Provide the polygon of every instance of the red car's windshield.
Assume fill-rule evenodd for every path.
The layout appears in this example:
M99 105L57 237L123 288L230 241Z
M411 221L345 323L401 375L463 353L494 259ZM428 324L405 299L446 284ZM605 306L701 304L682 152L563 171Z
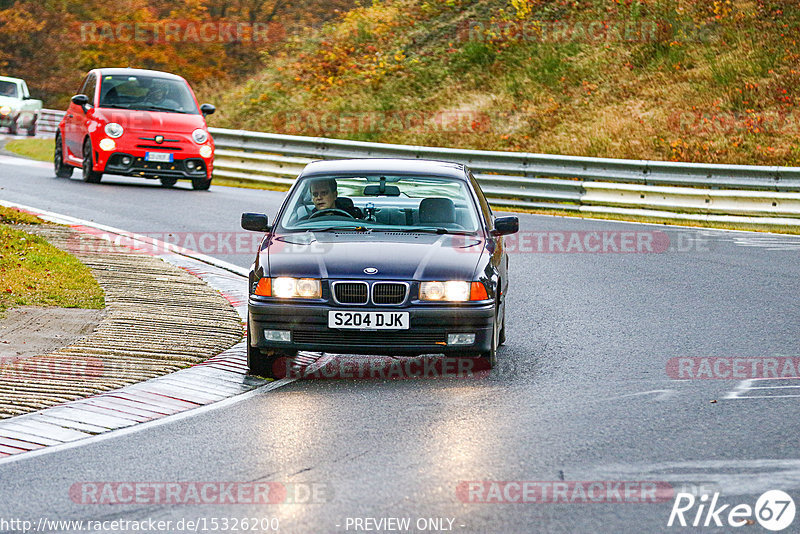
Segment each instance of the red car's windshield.
M157 111L192 114L200 113L188 87L184 81L151 76L133 75L104 75L102 79L99 107L151 111Z

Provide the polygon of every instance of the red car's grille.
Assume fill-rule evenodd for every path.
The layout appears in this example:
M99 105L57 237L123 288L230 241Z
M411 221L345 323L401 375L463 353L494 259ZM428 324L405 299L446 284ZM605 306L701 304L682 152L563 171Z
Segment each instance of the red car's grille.
M135 146L138 148L157 150L162 151L182 151L183 149L179 147L173 147L161 145L151 145L139 144Z

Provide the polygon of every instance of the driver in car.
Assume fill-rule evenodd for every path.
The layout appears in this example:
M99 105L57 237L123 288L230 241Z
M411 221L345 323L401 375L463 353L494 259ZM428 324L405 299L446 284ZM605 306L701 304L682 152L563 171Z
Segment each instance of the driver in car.
M154 82L150 88L144 100L144 104L162 108L179 109L179 104L173 100L167 98L169 91L167 84L160 82Z
M310 194L315 207L309 215L303 218L306 219L323 210L338 210L343 211L355 218L360 219L364 218L361 210L354 206L351 199L343 197L338 197L338 192L337 183L334 178L317 180L313 181L310 186ZM329 213L335 216L337 213L333 211Z

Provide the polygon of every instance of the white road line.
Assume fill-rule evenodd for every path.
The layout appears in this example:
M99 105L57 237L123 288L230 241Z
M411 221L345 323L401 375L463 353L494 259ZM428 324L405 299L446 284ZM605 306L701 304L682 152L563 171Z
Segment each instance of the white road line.
M676 390L666 389L661 389L657 390L653 390L620 395L621 396L610 397L599 399L597 400L615 400L632 397L639 396L655 394L660 394L653 400L664 400L670 398L676 394Z
M800 385L753 386L757 382L780 380L787 380L787 378L779 378L775 379L769 378L746 379L739 383L736 388L725 395L721 400L737 400L760 399L798 398L800 398L800 394L776 395L748 395L748 392L754 391L769 390L794 389L800 389Z
M751 459L695 460L671 462L612 464L590 467L586 469L576 469L570 472L570 478L578 480L659 480L678 486L683 483L712 483L720 493L726 496L758 494L768 490L779 488L785 491L800 489L800 459Z
M53 164L29 159L25 158L21 158L10 156L4 155L0 155L0 164L41 168L53 169Z

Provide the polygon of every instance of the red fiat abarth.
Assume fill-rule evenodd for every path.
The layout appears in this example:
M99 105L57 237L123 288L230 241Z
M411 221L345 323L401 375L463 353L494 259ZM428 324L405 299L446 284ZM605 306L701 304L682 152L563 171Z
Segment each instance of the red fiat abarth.
M166 187L171 187L180 179L190 179L195 190L208 190L212 178L214 146L204 118L215 111L214 106L207 104L199 105L188 83L181 76L157 71L122 68L104 68L90 71L71 103L55 134L54 173L59 177L70 177L75 167L81 167L84 182L99 183L103 173L157 179Z

